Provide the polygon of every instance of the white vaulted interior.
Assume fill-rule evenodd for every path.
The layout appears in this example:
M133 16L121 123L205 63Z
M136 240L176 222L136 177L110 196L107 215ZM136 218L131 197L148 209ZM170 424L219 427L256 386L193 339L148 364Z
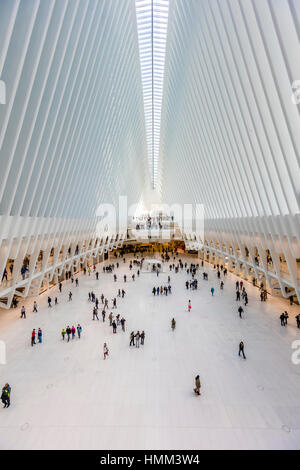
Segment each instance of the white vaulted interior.
M0 391L7 381L11 387L11 406L0 410L0 449L300 449L300 341L300 0L0 0ZM130 347L130 333L145 330L145 345ZM108 320L109 313L126 317L126 331L118 324L114 332ZM72 324L76 335L68 341L60 332ZM43 342L33 342L32 329L43 329ZM201 376L201 396L195 396L195 376ZM107 298L106 320L101 318L103 298ZM96 298L99 302L98 321L95 312ZM104 343L108 344L109 356L104 355ZM241 341L245 347L245 357L241 355Z
M117 227L102 236L96 230L99 205L105 203L117 206L120 195L127 196L127 203L142 206L153 200L166 204L203 204L205 212L205 236L189 229L182 230L182 238L192 241L210 259L226 259L232 269L247 277L255 275L286 296L293 294L299 298L299 201L300 187L299 156L300 152L299 107L293 93L293 85L300 76L299 47L300 4L291 0L188 0L78 0L74 1L2 0L0 6L0 68L1 88L5 86L5 104L0 104L0 272L13 260L14 266L10 282L1 287L1 307L9 307L15 292L25 296L53 278L68 263L109 250L126 238L126 232ZM36 270L36 262L41 252L51 259L51 268L45 262L40 270ZM25 258L30 258L26 280L20 279L20 270ZM272 270L268 266L268 257L272 258Z

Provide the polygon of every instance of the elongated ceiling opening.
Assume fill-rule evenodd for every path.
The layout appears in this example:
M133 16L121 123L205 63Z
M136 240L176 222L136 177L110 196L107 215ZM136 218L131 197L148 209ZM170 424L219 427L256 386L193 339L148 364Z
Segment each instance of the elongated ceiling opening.
M169 4L169 0L136 0L136 10L142 81L146 129L148 154L149 170L152 188L155 189L157 185L160 138L161 110L163 91L164 71L166 47Z

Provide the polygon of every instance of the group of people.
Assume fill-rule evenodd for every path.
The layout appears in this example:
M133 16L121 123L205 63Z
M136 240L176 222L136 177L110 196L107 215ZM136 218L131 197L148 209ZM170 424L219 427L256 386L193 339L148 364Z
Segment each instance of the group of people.
M172 293L171 286L169 283L168 286L153 287L152 292L154 296L157 295L163 295L163 294L167 296L167 295Z
M267 299L267 290L265 288L261 287L260 288L260 300L262 301L266 301Z
M115 319L111 311L108 318L109 318L110 325L112 328L114 334L118 333L117 332L117 326L121 326L122 331L125 332L125 326L126 320L124 317L120 318L120 314L116 315L116 317ZM105 315L103 320L104 322L105 320Z
M287 326L287 321L289 317L288 313L289 312L285 311L280 315L281 326Z
M241 299L244 301L245 307L248 303L248 295L242 281L236 281L236 301L241 301Z
M80 339L82 331L82 328L80 324L78 324L76 328L75 328L74 324L71 328L69 325L65 328L63 328L61 332L62 339L64 342L66 336L67 338L67 342L69 342L72 337L72 340L75 339L76 335L76 331L77 331L77 335L79 339Z
M142 345L144 345L145 334L144 329L140 334L139 329L135 334L133 330L130 334L130 341L129 346L134 346L138 348L140 347L140 343Z
M26 319L26 309L24 305L22 305L21 309L21 313L20 318L22 318ZM33 308L32 312L34 313L38 313L38 305L36 301L34 301L33 304ZM48 308L52 308L52 299L49 295L47 298ZM73 295L71 291L69 291L68 298L69 301L71 301ZM58 299L56 295L54 299L54 304L57 305L58 305ZM62 284L60 282L59 285L59 289L61 293L62 288Z
M41 328L38 328L38 330L37 335L35 329L32 330L31 339L31 346L35 345L36 343L36 336L38 340L38 343L42 343L42 332Z
M185 284L187 291L188 289L197 290L198 286L198 280L196 279L194 279L189 281L187 280Z
M199 264L184 264L180 258L177 263L170 264L170 271L174 270L176 273L185 268L186 273L193 278L185 282L186 289L196 290L198 287L198 280L196 276L199 272ZM115 317L111 311L108 316L109 324L112 329L113 334L116 334L119 325L124 333L125 327L126 319L118 313ZM61 334L63 342L67 337L67 342L76 338L76 332L79 339L82 333L82 328L79 323L76 328L68 326L62 329ZM135 332L131 330L129 346L137 348L144 344L145 338L145 331L139 331ZM246 306L248 303L248 295L242 280L236 282L236 301L244 301ZM157 287L153 287L152 291L153 295L167 295L171 293L170 276L168 276L168 285ZM88 300L94 303L93 310L93 320L98 319L98 311L100 302L93 291L88 293ZM1 399L5 407L10 406L10 397L11 389L8 383L2 389ZM42 343L43 332L39 327L37 331L33 328L31 338L31 346L36 345L36 338L38 343ZM109 308L108 300L102 293L100 297L102 305L102 319L105 323L106 312ZM112 299L112 309L117 309L117 297L124 297L125 293L124 289L118 289L118 295ZM215 265L217 277L219 280L222 272L225 277L228 270L222 265ZM200 377L198 374L195 378L195 386L194 391L196 395L201 395L200 390L201 386ZM246 359L244 341L239 342L238 355ZM287 326L288 315L287 310L280 315L281 326ZM115 268L115 264L110 264L103 267L103 273L113 273ZM104 361L109 355L108 344L104 342L103 353ZM131 261L129 267L131 272L133 265L138 267L142 266L143 259L140 261ZM260 298L265 301L267 297L267 292L265 288L261 288ZM26 319L26 311L24 306L21 307L21 317ZM237 310L241 319L244 311L241 304ZM171 324L171 328L173 332L176 327L176 321L172 317ZM33 302L33 313L38 311L37 301ZM208 281L208 272L202 272L203 279ZM300 315L296 315L297 327L300 328ZM163 255L163 261L171 259L167 253ZM52 299L48 295L48 307L52 307ZM191 299L188 302L188 312L192 310ZM211 286L211 294L213 297L215 289ZM223 289L224 284L223 279L220 284L220 288ZM59 291L61 292L63 284L59 283ZM69 300L72 300L72 293L70 290L69 295ZM114 281L117 282L117 275L114 273ZM80 285L76 277L75 282L76 286ZM55 296L54 303L58 305L58 300ZM123 278L125 283L127 279L126 273ZM132 279L135 280L135 274L132 274ZM119 268L119 263L115 263L117 268ZM203 268L204 264L202 259L201 265ZM137 275L139 276L140 272L138 268ZM73 276L71 276L72 283L74 281ZM89 267L89 275L91 271Z

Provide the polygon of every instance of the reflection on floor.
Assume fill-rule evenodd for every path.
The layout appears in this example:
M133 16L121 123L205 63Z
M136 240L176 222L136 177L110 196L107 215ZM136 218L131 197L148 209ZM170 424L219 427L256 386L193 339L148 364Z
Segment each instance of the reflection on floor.
M117 273L118 281L113 283L113 274L103 274L101 264L99 282L93 275L80 275L78 289L68 281L64 283L62 295L55 286L50 292L52 299L57 295L60 304L47 309L47 292L38 298L39 313L31 313L33 299L26 301L28 316L26 320L19 319L20 309L0 312L0 338L7 344L7 365L0 365L1 383L9 382L12 387L12 405L8 410L0 408L0 449L62 449L66 448L83 449L195 449L300 448L300 366L292 363L292 342L300 338L294 317L300 311L298 306L289 307L287 301L269 297L268 302L259 302L259 290L246 282L249 300L244 319L240 319L237 312L238 304L235 300L235 276L229 274L222 293L215 272L206 264L210 279L203 282L200 268L198 291L186 291L185 281L190 278L185 272L171 273L172 295L153 297L152 287L167 284L168 270L157 278L156 274L143 273L133 282L129 273L128 263L121 262ZM125 299L117 299L117 312L127 318L126 333L119 331L114 336L108 322L97 321L92 321L92 305L88 300L88 292L93 290L99 298L102 293L111 301L119 288L126 288ZM82 338L66 343L61 340L60 332L62 328L80 322L83 328ZM145 345L139 348L129 348L129 332L144 329L146 334ZM30 347L30 340L32 328L43 329L43 344ZM199 372L202 384L202 396L196 398L193 392L194 378ZM279 314L287 308L290 316L288 328L280 327ZM243 339L247 361L238 357L238 344ZM107 361L103 360L102 351L105 340L111 353ZM172 332L170 327L172 316L177 320L176 330ZM68 294L71 287L74 299L69 303ZM189 314L186 307L191 298L192 309ZM124 272L128 272L128 283L123 282ZM211 296L210 289L214 284L215 296Z

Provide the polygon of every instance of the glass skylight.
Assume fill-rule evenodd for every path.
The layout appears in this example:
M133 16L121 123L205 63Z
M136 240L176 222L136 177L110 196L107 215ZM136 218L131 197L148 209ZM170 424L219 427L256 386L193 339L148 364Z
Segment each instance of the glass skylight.
M137 23L141 68L143 90L148 152L148 157L150 176L152 187L155 188L157 183L160 136L161 110L162 102L164 72L166 45L168 18L169 0L136 0Z

